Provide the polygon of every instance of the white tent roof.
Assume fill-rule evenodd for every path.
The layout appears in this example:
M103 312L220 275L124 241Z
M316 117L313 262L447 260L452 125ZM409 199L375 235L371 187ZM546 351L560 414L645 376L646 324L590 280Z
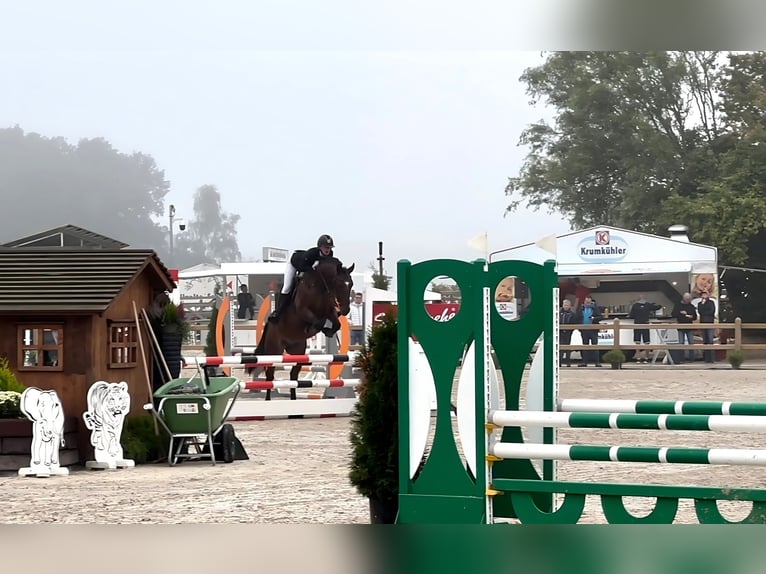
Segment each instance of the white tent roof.
M557 271L560 276L611 275L680 272L717 273L717 248L673 238L652 235L608 226L598 226L556 237L556 253L551 253L531 243L508 249L494 256L492 260L521 260L539 263L553 259L557 260Z

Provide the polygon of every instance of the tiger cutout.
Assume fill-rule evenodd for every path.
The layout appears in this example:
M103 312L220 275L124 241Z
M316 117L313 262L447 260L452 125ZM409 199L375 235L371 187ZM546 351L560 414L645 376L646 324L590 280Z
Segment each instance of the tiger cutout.
M116 463L124 458L121 441L124 419L130 408L130 398L127 382L109 383L100 380L90 387L87 398L88 410L83 416L85 426L91 431L91 444L95 450L95 458L97 462L110 463Z

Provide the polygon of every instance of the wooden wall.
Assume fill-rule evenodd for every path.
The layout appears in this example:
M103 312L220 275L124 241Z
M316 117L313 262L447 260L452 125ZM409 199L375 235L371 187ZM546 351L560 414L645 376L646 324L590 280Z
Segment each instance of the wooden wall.
M93 458L93 449L90 443L90 431L85 427L82 417L87 408L87 391L95 381L117 382L127 381L131 397L131 415L144 414L143 405L152 398L138 347L139 363L134 367L109 369L109 337L108 320L134 321L132 302L134 301L139 313L151 303L156 291L143 273L122 291L103 315L97 314L79 316L61 314L46 316L14 315L0 315L0 356L7 356L10 367L24 385L37 387L46 390L56 390L61 400L66 415L78 418L78 447L82 463ZM64 335L64 352L63 371L18 371L17 324L29 322L63 323ZM152 362L151 342L142 331L146 364L150 374Z
M133 302L135 302L137 313L141 316L141 310L148 307L152 300L154 295L153 291L145 276L140 276L116 298L105 314L102 327L97 330L99 337L94 342L94 369L93 376L98 380L104 380L108 382L127 382L131 398L131 404L130 415L137 415L145 413L142 405L152 400L151 384L147 380L142 359L140 345L138 350L139 362L134 368L109 368L109 361L107 320L134 322ZM142 328L141 335L143 343L146 368L150 377L152 370L152 353L151 348L152 342L146 331Z

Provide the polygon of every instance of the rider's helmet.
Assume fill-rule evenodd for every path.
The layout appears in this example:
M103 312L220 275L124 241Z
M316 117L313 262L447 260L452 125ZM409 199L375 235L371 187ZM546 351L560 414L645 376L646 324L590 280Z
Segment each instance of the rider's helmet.
M334 249L334 244L333 240L331 236L327 234L322 234L318 239L317 243L317 247L321 247L326 246Z

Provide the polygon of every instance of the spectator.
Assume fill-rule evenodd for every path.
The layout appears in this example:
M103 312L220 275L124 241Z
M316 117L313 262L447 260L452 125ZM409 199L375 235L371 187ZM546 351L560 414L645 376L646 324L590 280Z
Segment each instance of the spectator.
M255 301L251 293L249 293L246 285L240 285L240 292L237 296L238 306L238 319L245 319L249 310L250 320L254 319L255 315Z
M715 322L715 314L716 310L715 303L709 299L708 291L704 291L700 294L701 298L697 305L697 311L701 323L711 324ZM713 344L714 338L714 330L711 328L706 328L702 330L702 341L704 345ZM704 362L709 363L714 363L714 354L713 350L707 349L703 351Z
M586 295L581 308L577 315L577 322L583 325L597 324L602 318L598 308L590 295ZM594 329L580 329L583 345L598 345L598 330ZM582 362L577 367L585 367L588 363L589 356L595 367L601 367L599 350L592 351L582 351Z
M559 311L559 325L570 324L576 324L577 320L577 316L573 310L569 299L564 299L562 306ZM559 329L559 336L560 344L565 345L571 344L572 330L570 329ZM571 367L571 350L565 350L560 352L560 363L568 367Z
M639 294L638 300L633 304L627 318L633 319L635 325L648 325L650 316L656 311L662 308L659 304L647 302L643 294ZM634 337L634 343L637 345L650 343L650 332L648 328L633 329ZM636 351L636 360L640 363L648 363L648 351L640 349Z
M679 343L682 344L694 345L693 329L689 328L682 328L682 326L691 324L698 318L697 310L691 302L692 298L690 292L683 293L682 300L678 303L673 311L672 316L676 318L679 324ZM681 355L687 357L686 360L694 362L695 358L693 349L688 349Z
M350 345L364 345L363 310L362 293L358 292L354 294L348 315L350 331Z

